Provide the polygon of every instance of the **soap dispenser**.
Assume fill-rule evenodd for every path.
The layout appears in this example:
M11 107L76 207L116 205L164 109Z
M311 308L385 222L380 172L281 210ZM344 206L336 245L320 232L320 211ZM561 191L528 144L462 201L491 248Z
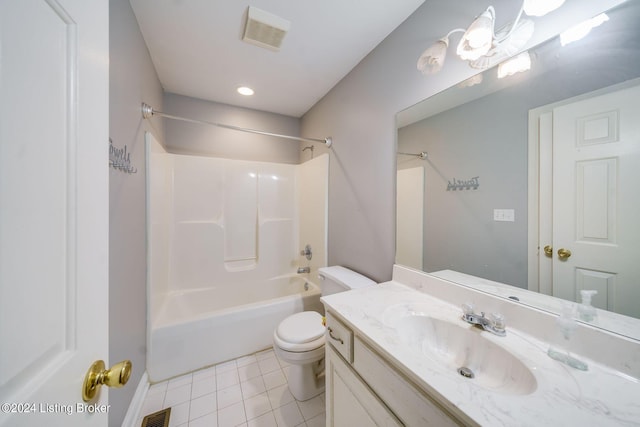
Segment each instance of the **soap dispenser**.
M594 320L597 315L597 312L591 301L593 296L597 294L597 290L582 290L580 291L582 302L578 307L579 319L585 321L590 322Z
M586 371L588 368L587 364L573 357L570 352L570 339L578 325L573 318L573 306L567 303L563 303L562 314L555 320L559 330L558 346L551 345L548 350L548 355L552 358L580 370Z

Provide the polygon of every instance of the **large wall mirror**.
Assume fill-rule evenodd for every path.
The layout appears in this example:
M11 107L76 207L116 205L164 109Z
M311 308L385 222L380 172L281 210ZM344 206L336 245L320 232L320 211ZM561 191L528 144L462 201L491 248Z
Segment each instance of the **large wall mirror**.
M558 313L562 300L581 301L581 290L597 290L592 303L604 312L591 323L640 340L640 329L635 319L640 317L640 127L640 2L628 1L607 12L608 20L592 30L585 38L566 44L557 37L530 49L531 70L499 79L494 68L398 113L398 217L396 262Z

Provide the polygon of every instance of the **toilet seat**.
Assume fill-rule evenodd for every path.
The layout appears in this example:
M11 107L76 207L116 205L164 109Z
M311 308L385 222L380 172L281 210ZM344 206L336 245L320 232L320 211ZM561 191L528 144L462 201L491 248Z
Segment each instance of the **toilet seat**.
M304 352L314 350L325 345L324 333L326 328L322 325L322 316L318 313L314 311L306 311L289 316L280 323L274 332L274 341L282 350L294 352Z

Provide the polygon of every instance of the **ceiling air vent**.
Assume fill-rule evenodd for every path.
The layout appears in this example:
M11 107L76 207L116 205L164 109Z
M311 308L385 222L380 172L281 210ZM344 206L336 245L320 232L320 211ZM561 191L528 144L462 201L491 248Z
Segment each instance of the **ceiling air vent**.
M290 27L290 22L284 19L272 14L249 5L247 13L247 20L243 37L243 41L265 48L276 51L279 50L283 40Z

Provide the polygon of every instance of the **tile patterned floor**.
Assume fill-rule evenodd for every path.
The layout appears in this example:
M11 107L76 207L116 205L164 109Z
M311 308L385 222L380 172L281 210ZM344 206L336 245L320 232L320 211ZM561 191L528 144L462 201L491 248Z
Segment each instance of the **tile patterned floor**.
M277 358L273 350L269 349L163 382L152 385L147 393L137 425L141 425L143 416L171 406L170 427L231 427L235 426L254 427L316 427L325 426L325 393L304 402L296 401L289 391L287 385L288 365Z

